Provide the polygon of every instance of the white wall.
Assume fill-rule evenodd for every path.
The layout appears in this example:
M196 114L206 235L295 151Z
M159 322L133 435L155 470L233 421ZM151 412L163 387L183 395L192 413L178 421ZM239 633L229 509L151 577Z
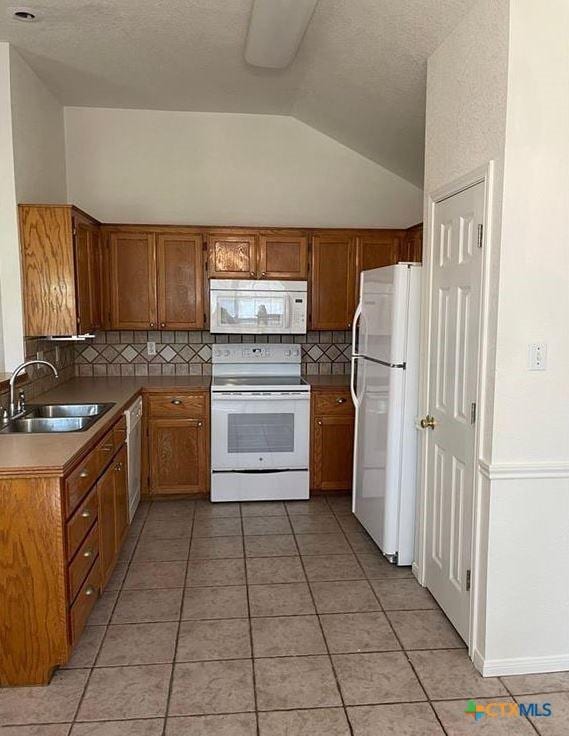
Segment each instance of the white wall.
M0 180L0 228L2 240L0 254L0 296L2 327L1 336L3 364L0 369L12 370L24 357L23 322L17 211L17 203L24 202L48 203L53 202L65 202L67 198L64 139L63 108L17 52L6 43L0 43L0 159L2 168Z
M474 592L477 605L472 653L479 668L487 675L569 669L569 431L568 427L569 387L566 376L569 363L569 136L569 46L569 8L565 0L553 0L546 10L536 0L479 0L469 15L434 54L428 68L425 194L494 158L496 170L490 285L492 296L487 342L489 349L486 384L488 402L478 490L479 550ZM548 370L539 374L527 371L528 342L548 342Z
M392 227L408 226L422 220L422 192L408 182L299 121L284 116L173 112L84 108L65 108L68 190L70 200L105 222L139 222L143 223L328 226L333 227L377 226Z
M526 670L569 669L569 237L569 9L566 0L550 0L545 13L542 4L531 0L517 0L511 6L508 93L501 244L492 466L493 472L488 571L488 601L486 657L489 673L504 670L512 660ZM528 345L531 341L548 343L548 364L546 372L528 372Z

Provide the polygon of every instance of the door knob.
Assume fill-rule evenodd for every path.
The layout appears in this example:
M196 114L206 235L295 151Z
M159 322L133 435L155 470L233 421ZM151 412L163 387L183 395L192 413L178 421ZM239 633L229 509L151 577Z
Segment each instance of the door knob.
M437 423L434 417L428 414L420 420L420 424L421 428L426 429L434 429Z

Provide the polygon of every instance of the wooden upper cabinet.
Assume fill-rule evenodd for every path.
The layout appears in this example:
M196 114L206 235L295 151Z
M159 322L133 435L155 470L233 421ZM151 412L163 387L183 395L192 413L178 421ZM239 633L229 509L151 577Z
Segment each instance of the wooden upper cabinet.
M278 233L261 233L259 237L258 277L262 279L291 280L306 280L308 270L308 237L303 234L290 234Z
M98 237L99 223L77 209L67 205L20 205L19 210L23 297L25 318L24 329L26 336L74 335L89 332L100 326L97 302L100 298L100 282Z
M361 232L357 238L357 271L358 275L363 271L396 264L399 260L400 248L404 233L399 230L378 230L380 231Z
M312 244L310 281L311 295L311 311L310 328L314 330L344 330L350 328L355 308L356 262L356 239L353 233L318 233L313 236Z
M210 232L207 237L209 260L209 277L214 278L249 279L256 278L257 272L257 236L253 234L242 234L234 232L228 233L220 233Z
M400 260L410 262L422 262L423 227L422 223L410 228L404 232L404 236Z
M198 234L178 233L174 231L166 233L157 233L157 287L159 328L164 329L201 329L204 325L204 278L202 237Z
M111 324L114 329L156 329L158 323L156 293L156 248L154 232L136 231L110 231L109 237L110 272L111 288Z

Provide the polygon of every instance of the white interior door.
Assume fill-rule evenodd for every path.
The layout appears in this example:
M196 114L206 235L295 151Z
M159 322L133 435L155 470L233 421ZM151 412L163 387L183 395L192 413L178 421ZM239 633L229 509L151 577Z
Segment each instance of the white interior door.
M478 245L478 226L482 224L484 211L484 183L481 182L435 205L430 306L432 318L429 348L428 412L434 419L434 428L426 430L426 468L423 476L426 480L425 576L426 584L462 637L468 642L470 621L470 608L467 573L470 568L472 530L475 435L474 429L479 341L480 297L482 273L482 250Z

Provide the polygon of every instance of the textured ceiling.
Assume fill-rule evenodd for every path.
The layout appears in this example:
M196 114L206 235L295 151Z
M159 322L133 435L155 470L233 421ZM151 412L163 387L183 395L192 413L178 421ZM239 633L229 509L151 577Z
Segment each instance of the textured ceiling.
M35 8L42 19L32 25L13 20L6 11L0 17L0 39L12 42L64 105L173 110L286 114L294 116L416 184L422 184L426 59L466 13L474 0L320 0L295 62L285 71L271 71L249 67L242 58L252 0L39 0L22 4Z

